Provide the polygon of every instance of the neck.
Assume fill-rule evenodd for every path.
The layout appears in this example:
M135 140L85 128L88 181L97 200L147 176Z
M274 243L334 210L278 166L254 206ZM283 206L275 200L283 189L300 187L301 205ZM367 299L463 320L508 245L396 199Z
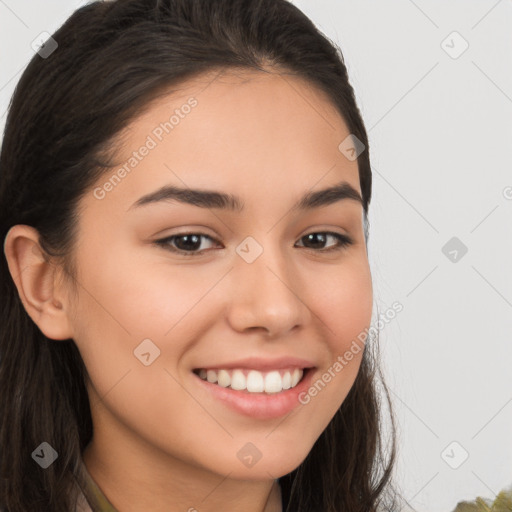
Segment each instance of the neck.
M160 466L151 464L145 465L141 457L134 457L133 451L125 450L123 454L130 454L131 462L124 460L126 458L100 446L92 440L83 452L83 460L87 471L106 498L116 510L127 512L142 510L151 510L155 512L214 512L220 510L244 510L244 512L282 512L281 492L278 480L260 481L235 480L178 466L165 472Z

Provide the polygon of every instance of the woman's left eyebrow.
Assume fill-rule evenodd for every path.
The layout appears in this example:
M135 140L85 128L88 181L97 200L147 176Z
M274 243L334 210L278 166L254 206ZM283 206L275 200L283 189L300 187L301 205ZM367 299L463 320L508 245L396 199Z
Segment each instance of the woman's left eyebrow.
M168 185L143 196L130 206L128 210L139 207L164 201L169 202L175 201L203 208L227 210L237 212L242 212L244 208L244 203L239 197L222 192L203 189L180 188L174 185ZM317 191L308 191L295 203L291 210L304 210L326 206L344 200L354 200L363 205L361 194L347 182L344 181L333 186Z

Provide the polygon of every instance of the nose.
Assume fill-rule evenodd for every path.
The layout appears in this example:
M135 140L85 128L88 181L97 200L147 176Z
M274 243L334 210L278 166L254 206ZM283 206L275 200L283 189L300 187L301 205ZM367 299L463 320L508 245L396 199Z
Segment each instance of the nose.
M307 298L301 296L301 279L290 262L285 260L285 257L267 249L254 261L250 263L237 256L234 268L231 273L231 282L232 290L228 313L228 320L232 328L240 332L260 330L265 331L268 337L285 337L291 330L299 328L309 321L311 312L307 305Z

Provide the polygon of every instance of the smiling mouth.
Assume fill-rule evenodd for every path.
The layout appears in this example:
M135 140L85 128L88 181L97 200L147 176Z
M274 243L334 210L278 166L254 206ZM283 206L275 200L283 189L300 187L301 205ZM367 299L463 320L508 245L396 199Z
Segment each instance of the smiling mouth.
M276 370L262 371L244 368L234 369L208 369L200 368L192 370L199 378L212 384L238 391L244 391L248 393L271 394L279 393L295 387L302 381L304 377L312 368L299 368L295 367Z

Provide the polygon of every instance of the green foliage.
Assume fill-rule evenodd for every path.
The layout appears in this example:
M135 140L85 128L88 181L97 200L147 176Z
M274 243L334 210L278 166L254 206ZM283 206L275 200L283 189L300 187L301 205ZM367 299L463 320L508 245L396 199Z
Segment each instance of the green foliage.
M493 503L489 500L479 497L473 502L461 502L457 504L457 506L453 512L512 512L512 487L508 490L503 490L498 494Z

